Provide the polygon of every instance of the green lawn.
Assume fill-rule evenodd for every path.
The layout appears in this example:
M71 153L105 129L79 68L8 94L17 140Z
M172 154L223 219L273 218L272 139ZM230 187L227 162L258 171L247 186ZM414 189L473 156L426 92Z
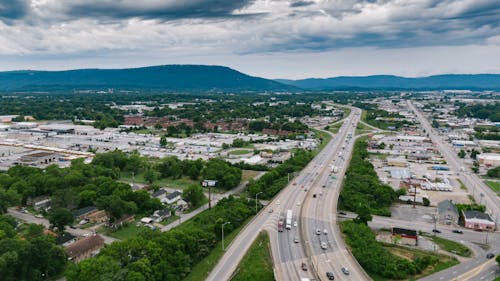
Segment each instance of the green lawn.
M310 129L316 134L316 138L320 139L321 137L322 141L318 147L314 150L314 156L318 154L326 145L331 139L332 137L331 135L323 131L322 131L315 129Z
M355 135L358 135L366 133L372 132L372 128L369 127L364 124L363 124L359 122L357 125L355 132Z
M183 281L197 281L206 279L209 274L213 268L224 254L221 247L221 243L219 242L209 255L201 261L194 267L190 273ZM253 217L249 217L243 224L228 235L224 237L225 246L229 245L239 233L241 230Z
M251 150L243 149L239 149L237 150L233 150L228 153L231 155L241 155L248 154L254 152Z
M174 188L183 189L192 184L199 184L199 182L191 179L187 177L183 177L179 179L168 179L170 178L156 180L153 184L157 184L161 186L166 186L172 188ZM132 183L149 184L144 178L143 173L136 174L133 179L131 173L126 172L122 172L121 175L120 180L126 182Z
M245 281L249 280L270 281L274 280L273 268L272 259L269 252L269 235L265 232L261 232L248 251L239 265L234 276L231 280L234 281Z
M97 229L97 231L106 235L109 236L122 240L133 237L138 235L143 227L137 227L136 224L139 220L138 218L137 220L130 222L124 226L115 231L113 231L108 228L104 227L104 226Z
M460 243L446 239L436 236L429 236L429 238L441 248L441 249L454 254L465 257L471 257L472 253L470 249Z
M494 181L486 181L486 183L499 197L500 195L500 182Z

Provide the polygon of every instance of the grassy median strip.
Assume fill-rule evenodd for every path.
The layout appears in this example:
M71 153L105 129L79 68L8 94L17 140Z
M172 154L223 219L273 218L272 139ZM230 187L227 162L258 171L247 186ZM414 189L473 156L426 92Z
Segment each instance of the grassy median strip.
M441 248L441 249L454 254L465 257L471 257L472 253L470 249L467 247L457 242L446 239L436 236L429 236L429 238Z
M500 196L500 182L492 181L486 181L486 184L498 195L496 196Z
M239 265L234 276L230 281L245 281L250 280L269 281L273 281L274 279L272 260L269 251L269 237L267 232L261 232L248 251Z

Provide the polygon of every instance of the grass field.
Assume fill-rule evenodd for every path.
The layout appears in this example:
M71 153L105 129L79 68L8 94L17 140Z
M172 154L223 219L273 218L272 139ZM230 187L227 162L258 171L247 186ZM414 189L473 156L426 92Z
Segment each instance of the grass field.
M233 150L228 153L231 155L241 155L248 154L253 152L252 150L244 149L239 149L237 150Z
M245 281L249 280L270 281L274 280L273 268L272 259L269 252L269 235L265 232L261 232L248 251L245 255L243 259L238 266L236 273L231 280L234 281Z
M172 188L183 189L187 187L192 184L200 184L196 181L194 181L187 177L182 177L184 178L176 179L160 179L153 182L155 184L157 184L161 186L166 186ZM133 179L131 174L127 172L122 172L121 175L120 180L126 182L132 183L149 184L144 178L142 173L135 175Z
M339 122L329 126L329 131L333 133L338 133L338 132L340 128L344 122L345 121L339 121Z
M500 182L492 181L486 181L486 184L498 195L496 196L500 196Z
M467 247L457 242L446 239L436 236L429 236L429 238L441 248L441 249L454 254L465 257L471 257L472 253L470 249Z
M260 173L259 171L249 170L242 170L242 178L241 182L244 182L249 180L255 177Z
M115 231L111 231L111 230L103 226L97 229L97 232L103 233L105 235L116 238L122 240L136 236L140 233L142 227L137 227L136 224L139 220L140 219L136 219L135 221L130 222L124 226Z
M358 123L355 131L355 135L358 135L371 132L372 130L372 129L364 124L360 123Z

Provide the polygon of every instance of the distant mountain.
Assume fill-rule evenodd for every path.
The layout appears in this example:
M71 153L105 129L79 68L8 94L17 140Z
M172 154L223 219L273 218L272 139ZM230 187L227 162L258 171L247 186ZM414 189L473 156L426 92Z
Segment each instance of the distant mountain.
M192 91L269 91L290 90L297 89L293 86L284 84L271 80L250 76L227 67L219 66L195 65L166 65L149 67L122 69L86 69L63 71L16 71L0 72L0 91L67 90L85 90L115 88L113 89Z
M356 77L357 76L349 77L345 76L321 79L317 78L312 78L300 80L295 80L277 79L278 82L309 90L351 90L356 89L360 90L364 89L369 90L443 90L447 89L462 90L500 90L500 74L457 75L450 74L448 75L440 75L417 78L409 78L387 75L366 76Z

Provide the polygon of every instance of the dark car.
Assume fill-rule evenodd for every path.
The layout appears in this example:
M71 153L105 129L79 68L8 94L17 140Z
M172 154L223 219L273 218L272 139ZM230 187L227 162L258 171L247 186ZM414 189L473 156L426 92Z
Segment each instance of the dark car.
M316 194L313 194L313 198L316 198Z
M303 271L307 271L307 267L306 263L302 263L301 267Z
M333 273L331 272L326 272L326 275L329 280L334 280L335 279Z
M343 215L347 215L346 212L342 211L340 211L339 214Z
M461 230L455 229L451 232L459 234L463 234L463 231Z
M437 233L441 233L441 231L437 229L433 229L432 232Z
M488 253L486 256L486 258L491 259L495 257L496 256L492 253Z

